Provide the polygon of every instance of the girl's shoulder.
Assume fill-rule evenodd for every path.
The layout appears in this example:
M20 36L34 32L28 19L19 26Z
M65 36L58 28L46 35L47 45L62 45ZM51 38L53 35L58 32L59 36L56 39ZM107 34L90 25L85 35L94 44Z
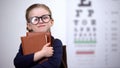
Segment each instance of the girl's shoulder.
M54 45L58 44L56 45L61 45L62 47L62 41L60 39L52 37L52 42Z

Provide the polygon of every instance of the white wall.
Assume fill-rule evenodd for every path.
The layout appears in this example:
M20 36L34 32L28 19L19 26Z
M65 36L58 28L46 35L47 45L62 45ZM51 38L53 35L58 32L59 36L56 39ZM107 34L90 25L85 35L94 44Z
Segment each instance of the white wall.
M4 0L2 1L0 0L0 68L14 68L13 61L14 58L18 50L20 42L21 42L20 37L24 35L25 35L26 29L26 25L25 16L24 18L26 8L30 5L34 3L44 3L49 6L53 13L53 17L55 21L55 23L53 27L52 26L52 31L54 36L61 39L64 45L65 43L66 45L66 34L65 36L66 28L66 24L65 19L66 21L66 16L65 11L66 13L65 6L65 0Z

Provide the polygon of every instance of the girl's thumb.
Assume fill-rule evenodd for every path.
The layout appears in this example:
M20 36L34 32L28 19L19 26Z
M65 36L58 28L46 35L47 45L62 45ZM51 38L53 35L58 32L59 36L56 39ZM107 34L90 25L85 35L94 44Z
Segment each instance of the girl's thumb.
M51 44L49 43L48 43L44 45L46 46L44 47L47 47Z

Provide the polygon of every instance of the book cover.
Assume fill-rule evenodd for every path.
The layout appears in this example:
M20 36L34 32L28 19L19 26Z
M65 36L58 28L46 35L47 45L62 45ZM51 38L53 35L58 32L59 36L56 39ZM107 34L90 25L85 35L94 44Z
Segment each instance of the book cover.
M21 37L22 44L23 54L26 55L34 53L42 49L42 48L46 43L51 42L51 34L47 32L47 33L31 32L27 32L26 35L27 36ZM43 58L45 59L40 60L40 62L42 62L48 58ZM51 46L51 45L50 44L50 46Z

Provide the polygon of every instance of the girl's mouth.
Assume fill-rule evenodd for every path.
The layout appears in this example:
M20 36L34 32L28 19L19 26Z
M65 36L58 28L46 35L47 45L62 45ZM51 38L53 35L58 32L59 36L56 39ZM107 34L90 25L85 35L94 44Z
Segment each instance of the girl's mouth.
M40 25L37 27L45 27L45 25Z

